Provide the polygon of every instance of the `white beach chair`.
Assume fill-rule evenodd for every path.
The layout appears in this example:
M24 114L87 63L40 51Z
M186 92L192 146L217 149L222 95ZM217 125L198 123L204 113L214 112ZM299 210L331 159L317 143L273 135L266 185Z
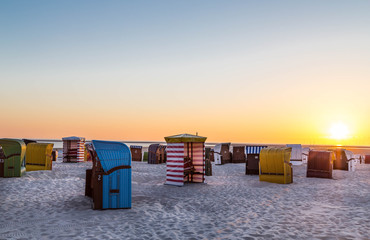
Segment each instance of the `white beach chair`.
M357 162L354 154L353 153L353 152L346 150L344 150L346 155L348 166L348 171L355 171L355 167Z
M292 165L301 165L302 163L302 148L301 144L288 144L285 146L292 148L290 163L292 163Z
M214 148L214 161L216 165L221 165L222 163L222 159L221 150L222 144L217 144Z

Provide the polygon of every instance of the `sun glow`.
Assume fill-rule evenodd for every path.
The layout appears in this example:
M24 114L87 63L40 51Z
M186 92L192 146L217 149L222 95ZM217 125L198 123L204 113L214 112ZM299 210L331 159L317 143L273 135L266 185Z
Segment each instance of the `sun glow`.
M349 137L349 132L348 128L345 124L341 123L334 123L330 129L331 136L329 136L333 139L339 140L346 139Z

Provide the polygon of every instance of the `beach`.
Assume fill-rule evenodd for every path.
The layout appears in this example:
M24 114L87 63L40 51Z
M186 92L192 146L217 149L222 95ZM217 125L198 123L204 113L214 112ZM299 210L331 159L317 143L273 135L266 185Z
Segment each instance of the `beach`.
M333 170L333 179L306 178L306 165L293 166L294 182L288 185L260 182L258 176L245 175L245 164L213 165L213 176L206 176L206 184L185 184L184 188L165 185L166 164L152 165L142 162L132 162L132 209L92 210L90 198L84 196L85 184L85 170L91 168L92 162L76 163L63 163L59 161L53 163L53 170L28 172L22 178L0 178L0 239L369 239L370 233L370 165L358 164L355 172Z

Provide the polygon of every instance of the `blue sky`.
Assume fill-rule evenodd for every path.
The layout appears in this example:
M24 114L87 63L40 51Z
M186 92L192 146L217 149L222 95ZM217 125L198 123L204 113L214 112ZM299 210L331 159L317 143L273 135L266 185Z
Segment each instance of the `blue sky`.
M35 118L25 128L32 129L44 136L59 136L63 133L50 133L51 125L47 130L37 126L39 121L56 122L53 117L38 117L43 109L50 109L50 115L63 116L62 112L69 110L76 113L76 118L84 122L86 114L96 109L108 117L100 121L119 128L120 137L127 133L133 141L136 135L109 119L119 119L127 125L148 123L134 119L144 119L144 111L153 118L158 131L150 133L149 139L158 139L164 131L175 131L165 135L196 129L212 135L214 140L224 139L242 141L252 141L257 134L252 131L255 127L274 129L283 122L296 126L297 136L290 137L289 141L307 141L325 134L319 125L326 129L335 121L342 121L364 131L363 123L359 120L370 115L367 93L369 88L370 40L370 1L228 1L0 1L0 78L5 91L0 98L4 111L13 116L2 120L9 134L16 131L10 127L18 114L14 111L32 99L33 104L28 111ZM215 119L215 126L205 126L192 119L187 128L171 127L172 122L181 121L184 111L191 111L204 122L208 116L212 116L220 109L227 109L223 115L233 116ZM302 116L301 108L305 109L306 118L296 117L291 124L284 111L277 119L277 123L267 121L263 108L277 109L282 106L296 109L292 115ZM311 136L299 131L308 121L316 123L310 131L316 133ZM351 109L351 114L339 114L338 105ZM93 125L83 130L80 134L89 134L97 125ZM213 133L217 124L226 127L224 131ZM262 141L276 141L276 138L257 136ZM257 113L256 121L252 121L249 116L251 112ZM157 104L165 107L153 110L150 104ZM72 126L60 124L60 129ZM367 135L360 138L370 142ZM115 109L124 109L119 115ZM113 129L109 134L116 138ZM324 109L333 109L328 114ZM10 101L16 92L17 97Z

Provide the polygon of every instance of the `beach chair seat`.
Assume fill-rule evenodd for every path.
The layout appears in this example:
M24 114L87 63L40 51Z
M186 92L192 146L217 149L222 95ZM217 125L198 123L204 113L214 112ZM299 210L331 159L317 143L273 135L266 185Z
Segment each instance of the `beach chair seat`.
M192 162L192 159L188 157L184 157L184 178L188 177L188 181L192 181L192 177L195 171L195 168Z

